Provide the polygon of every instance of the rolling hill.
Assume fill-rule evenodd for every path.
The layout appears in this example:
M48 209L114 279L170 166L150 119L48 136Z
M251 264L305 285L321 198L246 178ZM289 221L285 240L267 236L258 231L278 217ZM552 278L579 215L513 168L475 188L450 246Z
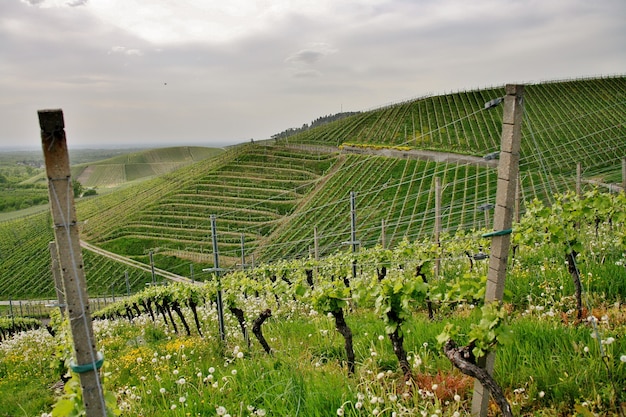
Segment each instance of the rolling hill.
M432 234L434 219L434 178L442 179L443 228L448 231L481 228L490 219L479 207L494 200L496 185L496 162L487 162L481 157L499 150L502 108L485 109L485 102L504 95L504 87L427 97L357 114L283 138L239 145L221 154L104 195L77 203L78 216L83 222L81 238L104 249L148 263L151 250L158 267L183 275L212 265L211 215L215 215L221 267L233 267L242 260L246 263L310 256L316 229L322 257L343 248L350 235L350 192L355 192L358 239L365 248L382 242L384 221L385 245L394 245L406 236L411 239ZM520 178L522 200L550 199L553 193L575 188L577 163L582 163L584 179L599 183L620 182L621 162L626 155L626 76L528 84L525 88ZM0 299L53 295L46 246L52 235L46 214L0 224ZM119 281L125 267L91 253L85 262L90 292L103 294ZM132 288L140 288L148 279L137 275Z

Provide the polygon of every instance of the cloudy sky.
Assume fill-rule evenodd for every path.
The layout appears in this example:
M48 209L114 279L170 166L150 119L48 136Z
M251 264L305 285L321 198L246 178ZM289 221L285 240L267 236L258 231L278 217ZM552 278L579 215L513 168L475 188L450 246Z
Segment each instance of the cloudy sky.
M158 0L0 0L0 146L40 146L37 109L63 108L69 146L201 144L215 146L266 138L289 127L298 127L318 117L343 111L365 110L427 94L521 82L626 73L626 0Z

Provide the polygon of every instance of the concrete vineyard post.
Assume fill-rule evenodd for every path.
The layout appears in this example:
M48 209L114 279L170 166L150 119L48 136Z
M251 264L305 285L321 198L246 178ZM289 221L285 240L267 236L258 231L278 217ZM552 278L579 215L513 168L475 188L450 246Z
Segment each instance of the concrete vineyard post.
M498 302L502 300L506 276L506 270L510 245L510 233L514 211L516 186L519 169L521 129L522 120L524 87L520 85L507 85L504 101L504 108L500 157L498 168L498 174L495 210L493 225L494 230L491 247L485 297L485 303ZM472 408L472 416L486 417L489 400L489 391L475 380ZM495 352L490 352L481 365L492 375L495 359Z

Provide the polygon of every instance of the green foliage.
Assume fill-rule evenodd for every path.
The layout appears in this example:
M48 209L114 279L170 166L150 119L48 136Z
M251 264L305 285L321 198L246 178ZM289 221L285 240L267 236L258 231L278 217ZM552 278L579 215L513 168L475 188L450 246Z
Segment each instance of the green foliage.
M72 185L74 198L78 198L82 195L83 191L83 185L77 180L72 180Z
M394 333L400 326L400 335L402 335L402 330L401 326L411 317L416 305L423 302L428 292L428 286L423 281L421 277L416 277L410 272L392 269L384 279L379 284L374 287L372 295L375 299L375 309L377 313L382 319L385 324L385 330L387 334Z
M466 337L467 341L466 345L472 346L472 352L475 358L479 358L485 356L488 352L492 351L499 345L511 343L513 339L510 328L507 324L507 320L508 314L504 306L497 303L489 303L482 306L480 310L480 321L476 324L472 324L471 328ZM456 324L448 323L444 329L444 331L437 336L437 343L442 346L450 339L458 341L459 336L463 336L461 332L461 328Z
M350 299L350 289L340 280L336 280L334 281L325 281L317 286L312 295L312 305L318 312L325 313L331 313L336 312L346 307Z
M54 405L51 413L52 417L73 417L88 416L83 401L80 380L77 374L72 374L71 379L65 383L64 393L57 401ZM107 391L103 395L106 408L106 413L107 417L114 417L122 414L117 405L117 399L114 393Z

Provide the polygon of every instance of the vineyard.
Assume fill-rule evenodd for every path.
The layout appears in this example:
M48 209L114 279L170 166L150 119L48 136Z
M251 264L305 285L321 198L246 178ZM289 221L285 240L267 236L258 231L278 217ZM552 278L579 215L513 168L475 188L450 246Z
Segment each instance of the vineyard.
M537 201L531 205L514 232L515 254L507 282L505 308L493 311L482 305L487 264L477 254L490 245L483 231L442 235L441 247L425 241L404 241L389 250L376 246L353 255L338 253L319 262L312 259L282 261L213 278L204 284L177 284L150 287L93 314L98 345L105 355L106 389L118 399L110 406L128 415L167 413L171 415L298 415L464 415L469 412L472 380L455 369L440 350L447 339L475 347L476 357L498 346L495 378L499 381L515 415L572 415L574 409L581 415L617 415L626 400L626 320L623 307L626 240L626 196L590 192L579 198L570 194L558 195L550 208ZM0 345L1 392L11 392L11 386L23 386L28 375L28 388L45 392L44 402L20 400L38 413L55 400L44 385L54 383L64 371L69 351L54 346L67 344L57 312L50 333L43 329L24 333ZM574 247L578 254L577 265L585 289L578 295L570 269L563 261ZM224 300L224 333L219 330L218 291ZM68 389L56 406L59 410L71 403ZM3 410L13 410L12 402L4 395L0 401ZM439 276L433 275L434 258L443 260ZM545 227L559 215L558 227ZM582 301L582 320L578 313L578 296ZM41 347L37 353L28 347L35 343ZM351 274L354 263L358 266L356 276Z
M83 250L89 296L133 294L95 313L96 337L105 354L106 387L117 399L112 406L133 415L155 415L166 409L173 415L463 415L469 412L473 382L452 361L452 347L468 348L476 361L497 346L496 376L516 415L623 415L626 401L625 283L626 221L624 193L609 193L621 187L626 146L626 76L526 85L525 90L517 217L504 306L496 310L482 304L491 241L482 235L489 231L498 176L496 156L502 123L502 111L484 104L503 95L503 88L461 92L428 97L360 113L277 140L241 144L215 156L119 190L77 202L81 239L103 249L190 278L195 283L155 286L149 273L89 250ZM47 243L53 240L50 215L46 213L0 223L0 299L54 298ZM0 372L8 382L0 384L0 392L11 393L8 383L42 392L40 386L11 373L12 366L32 374L22 355L31 355L40 364L53 357L62 372L70 351L57 352L62 327L57 316L50 328L26 332L0 345ZM32 404L32 415L47 410L54 401L50 392ZM61 375L48 365L36 377L52 385ZM40 357L25 347L37 337L49 358ZM212 272L216 250L224 270L219 276ZM432 243L436 220L441 226L440 245ZM218 293L224 302L225 315L219 316ZM59 405L66 408L71 393L67 391ZM359 242L350 241L353 226ZM438 183L441 205L436 213ZM0 410L12 407L0 399Z
M435 176L442 180L442 226L447 231L484 227L490 213L480 209L494 202L497 164L427 160L414 158L409 153L427 149L454 155L454 151L481 157L497 151L502 110L484 108L485 102L503 94L500 88L429 97L357 114L274 142L241 144L216 157L205 159L186 167L78 204L83 240L149 265L148 253L153 252L156 266L189 277L192 269L199 281L208 278L201 270L212 266L210 215L217 217L218 246L223 265L230 267L245 263L309 257L314 245L314 229L316 229L320 257L339 251L349 234L349 193L356 192L358 238L364 248L386 240L385 245L394 246L404 238L415 239L433 235ZM535 198L550 202L552 193L575 189L577 163L582 164L582 189L621 180L620 162L626 153L624 135L626 79L622 77L526 85L520 172L520 201L530 201ZM46 250L45 213L33 217L0 224L5 239L1 242L0 297L12 298L52 297L48 261L38 256ZM97 268L90 271L91 288L100 296L112 278ZM372 154L352 154L337 147L345 142L372 148ZM25 245L15 238L16 230L42 237ZM384 152L374 150L386 147L407 149L401 157L383 156ZM144 163L153 160L145 155L140 158L118 157L117 163ZM37 267L31 266L30 258L37 258Z

